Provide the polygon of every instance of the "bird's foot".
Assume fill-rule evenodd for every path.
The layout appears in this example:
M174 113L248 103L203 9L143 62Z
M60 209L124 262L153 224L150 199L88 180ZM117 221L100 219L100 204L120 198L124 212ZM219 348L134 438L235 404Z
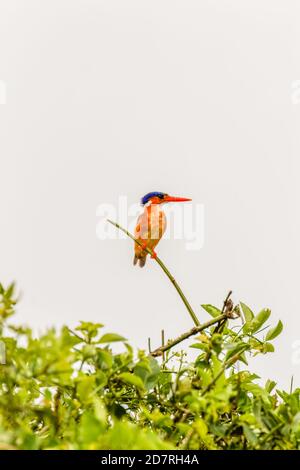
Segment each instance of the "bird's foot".
M143 242L141 242L141 247L143 251L146 251L147 247L147 242L145 241Z
M153 249L152 251L151 258L154 259L156 259L157 258L157 254Z

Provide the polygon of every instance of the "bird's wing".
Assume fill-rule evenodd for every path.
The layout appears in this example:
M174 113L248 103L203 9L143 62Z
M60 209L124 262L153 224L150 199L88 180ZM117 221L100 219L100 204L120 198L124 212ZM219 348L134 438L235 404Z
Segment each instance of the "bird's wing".
M147 213L143 212L138 218L137 220L137 224L135 228L135 232L134 234L136 239L144 238L148 238L148 218Z

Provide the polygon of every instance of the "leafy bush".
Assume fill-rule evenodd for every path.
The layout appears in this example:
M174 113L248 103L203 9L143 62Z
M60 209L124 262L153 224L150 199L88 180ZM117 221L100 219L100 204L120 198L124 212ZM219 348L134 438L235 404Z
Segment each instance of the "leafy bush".
M135 353L125 338L116 334L103 333L101 324L83 322L73 331L64 326L59 332L52 328L37 338L28 327L11 325L9 320L15 309L14 286L5 289L0 285L0 336L6 351L6 364L0 365L0 448L41 449L300 449L300 388L289 393L276 390L276 382L268 380L263 386L257 382L258 377L247 370L247 358L251 355L271 353L274 349L272 342L282 330L281 321L273 329L263 329L271 311L264 309L256 315L244 304L234 307L230 301L225 305L229 317L205 329L196 335L198 330L191 330L189 336L194 338L192 347L200 353L194 362L189 362L185 352L175 352L168 342L163 353L160 349L152 354L142 351ZM203 305L204 310L215 320L223 312L210 305ZM229 319L241 313L245 319L244 325ZM115 342L123 343L123 352L117 353L112 349ZM244 370L238 370L242 363Z

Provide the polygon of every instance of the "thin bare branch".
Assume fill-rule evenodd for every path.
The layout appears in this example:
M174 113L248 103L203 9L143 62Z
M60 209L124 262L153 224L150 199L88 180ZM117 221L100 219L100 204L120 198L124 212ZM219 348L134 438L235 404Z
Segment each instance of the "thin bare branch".
M157 256L153 258L159 265L165 273L171 282L174 286L182 300L192 319L195 325L197 326L201 325L196 315L191 306L180 287L173 276L172 276L170 272L160 258ZM153 250L149 249L148 247L144 247L142 243L137 239L129 232L117 223L108 219L109 224L110 223L123 232L136 243L140 246L149 254L153 257Z
M222 314L206 322L201 325L193 327L193 328L176 338L176 339L168 341L168 343L164 346L162 346L151 352L152 357L157 357L163 355L163 353L180 343L191 336L192 336L204 330L226 318L227 318L227 314Z

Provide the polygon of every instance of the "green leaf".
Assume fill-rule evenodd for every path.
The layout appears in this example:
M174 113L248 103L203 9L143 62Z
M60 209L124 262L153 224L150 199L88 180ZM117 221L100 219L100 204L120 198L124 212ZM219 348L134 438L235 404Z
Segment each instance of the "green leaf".
M13 281L9 286L5 293L5 297L9 299L11 298L14 293L15 289L15 284Z
M88 376L84 375L78 379L77 390L77 394L80 399L82 403L87 404L91 401L92 396L95 389L95 377L94 375Z
M103 371L99 370L96 375L96 384L98 389L103 387L107 384L108 380L107 376Z
M203 343L199 343L201 342L197 343L194 343L189 346L191 348L204 350L202 351L208 351L209 347L207 344Z
M225 362L227 361L235 355L243 351L247 351L245 350L249 349L249 345L243 342L238 342L240 343L232 343L227 345L228 350L229 349L225 356L224 360Z
M256 332L261 329L262 325L267 321L270 316L271 312L269 309L262 309L252 320L252 321L245 323L244 327L243 328L244 333L250 333L252 334Z
M85 445L95 441L100 437L103 427L97 418L90 412L86 411L81 418L79 429L79 435L80 439Z
M243 362L247 367L248 365L248 364L245 353L241 353L243 354L239 355L239 361Z
M98 330L104 326L102 325L104 324L81 321L80 324L81 322L80 326L79 326L74 329L83 333L86 335L88 340L92 340L91 339L96 337L98 333Z
M277 385L275 381L267 379L269 380L266 381L265 388L268 393L271 393L272 391L275 387Z
M266 390L257 384L253 382L242 382L241 387L242 385L242 388L252 393L254 398L261 397L268 398L268 394Z
M157 383L159 379L160 369L158 362L152 357L147 357L138 362L134 368L134 374L141 378L146 389L149 390Z
M104 325L100 323L95 323L83 321L81 321L80 324L80 326L76 327L75 330L80 331L88 331L88 332L96 330L103 327Z
M201 439L205 439L206 436L208 432L208 429L207 425L203 419L199 418L195 421L194 425L194 429L195 428L198 434L201 438Z
M278 323L274 328L269 330L266 336L266 339L267 341L275 339L282 331L283 329L283 325L280 319Z
M245 318L246 323L247 323L251 322L254 317L254 313L252 311L247 305L242 302L240 302L241 307Z
M244 434L249 443L253 446L257 445L258 439L256 435L252 430L247 424L243 423L243 428Z
M269 352L274 352L275 349L272 343L266 342L265 344L264 342L262 349L262 353L265 354Z
M106 333L108 334L104 334L99 340L98 343L107 343L123 341L128 341L124 337L114 333Z
M221 310L214 306L210 304L202 304L201 307L214 318L222 314Z
M252 322L252 333L254 333L259 330L266 321L267 321L271 314L271 310L269 309L263 309L257 314Z
M140 390L144 390L144 385L142 379L136 375L133 374L128 372L124 372L119 375L118 378L125 383L133 386Z
M113 358L111 353L110 352L103 349L102 348L99 352L98 350L98 364L100 368L106 370L111 368L113 364Z

